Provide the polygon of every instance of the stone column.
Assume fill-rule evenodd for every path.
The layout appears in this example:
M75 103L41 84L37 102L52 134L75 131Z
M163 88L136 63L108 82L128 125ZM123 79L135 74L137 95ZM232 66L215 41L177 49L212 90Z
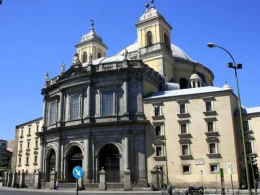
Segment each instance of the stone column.
M56 184L55 186L56 183L57 177L57 172L54 170L52 170L50 174L50 175L49 189L55 189L56 188Z
M23 188L25 184L25 173L23 169L21 174L20 172L20 176L19 187L22 188Z
M44 128L46 120L47 107L46 98L44 95L43 106L43 118L42 125Z
M128 169L124 171L124 190L127 191L131 191L132 190L131 181L131 173L129 169Z
M124 96L123 95L124 99L124 115L128 115L129 114L128 111L128 82L126 77L123 82L123 86Z
M96 107L96 111L95 116L99 117L101 114L102 105L101 100L102 102L101 92L98 90L96 94L96 105L95 103Z
M60 171L60 136L57 142L57 148L56 159L55 166L55 170L57 170L57 176L59 179L60 173L59 169Z
M85 174L84 175L84 181L89 182L89 159L90 161L89 156L90 158L89 153L89 139L87 136L84 141L84 161L83 170Z
M158 190L159 188L159 179L158 170L157 172L156 168L153 168L151 171L151 190Z
M13 174L12 182L12 186L13 188L17 187L17 181L16 183L17 178L17 174L16 169Z
M63 119L63 104L64 102L63 93L61 90L60 94L59 109L58 118L59 116L58 121L60 123L61 123Z
M43 172L43 166L44 162L43 164L44 156L44 144L43 137L40 137L40 148L39 163L39 167L42 172Z
M8 178L7 187L11 187L12 185L12 180L13 176L12 178L13 174L11 171L8 173Z
M61 141L60 150L60 178L63 182L64 178L63 172L64 168L64 150L63 141Z
M142 79L141 77L138 81L138 88L137 103L137 113L142 114L143 114L143 101L142 103L143 99L143 84Z
M34 189L41 189L41 173L39 169L38 170L37 172L36 170L35 176Z
M70 97L68 93L66 96L65 111L66 109L65 114L65 121L69 121L70 117L69 109Z
M9 176L8 171L6 171L5 174L4 186L7 186L8 180L8 174Z
M91 110L91 105L92 107L91 102L91 83L88 84L87 93L87 116L90 117L92 115Z
M125 170L128 170L129 166L129 136L130 135L126 134L125 139Z
M103 191L101 190L106 190L106 179L104 167L102 167L100 173L100 177L99 190L100 190Z

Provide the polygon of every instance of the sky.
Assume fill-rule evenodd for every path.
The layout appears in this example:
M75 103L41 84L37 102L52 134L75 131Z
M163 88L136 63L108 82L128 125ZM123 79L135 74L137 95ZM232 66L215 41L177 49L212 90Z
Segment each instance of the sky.
M113 0L101 0L97 1L75 0L71 1L65 0L3 0L0 10L0 63L1 71L0 80L1 84L0 97L1 106L0 117L0 139L13 139L15 135L15 126L42 116L43 100L41 93L44 83L47 70L51 78L60 73L62 61L66 64L66 70L70 67L75 50L75 46L84 34L88 33L90 28L90 19L95 20L95 31L102 37L103 41L108 47L107 56L114 55L127 46L135 42L137 38L137 31L135 25L140 17L145 11L145 3L150 3L149 0L133 0L129 1ZM220 0L216 1L202 0L155 0L155 7L165 18L172 27L171 37L172 43L178 46L188 54L192 59L201 63L212 71L215 75L214 86L223 87L226 78L229 85L236 89L234 70L226 68L231 59L223 50L216 48L211 49L207 47L207 42L212 42L227 49L233 56L237 63L243 63L243 69L238 72L242 104L247 107L260 106L259 79L260 72L259 65L260 26L259 22L260 14L259 10L260 0Z

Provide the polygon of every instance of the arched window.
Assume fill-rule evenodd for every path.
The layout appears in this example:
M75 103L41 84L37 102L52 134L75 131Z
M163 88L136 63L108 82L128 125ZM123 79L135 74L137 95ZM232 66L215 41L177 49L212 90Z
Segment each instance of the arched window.
M180 86L180 89L184 89L188 88L188 82L185 78L181 78L179 82Z
M152 32L150 31L148 31L146 35L147 42L147 46L151 46L152 44Z
M98 58L101 58L101 53L99 51L98 56Z
M164 42L166 47L170 48L170 42L169 37L165 32L164 35Z
M85 52L83 52L82 59L82 63L88 62L87 61L87 53Z

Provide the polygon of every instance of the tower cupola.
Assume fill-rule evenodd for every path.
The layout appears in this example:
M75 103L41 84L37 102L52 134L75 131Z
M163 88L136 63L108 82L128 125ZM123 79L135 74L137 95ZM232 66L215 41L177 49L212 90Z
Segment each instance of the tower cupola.
M189 82L190 80L190 87L192 88L196 88L201 87L201 84L202 80L198 74L194 73L191 75Z
M76 47L79 58L82 64L85 63L87 63L89 59L89 56L92 55L94 61L94 59L96 59L107 56L106 55L106 52L108 48L103 42L101 37L95 32L94 26L94 22L95 21L91 20L91 26L90 30L87 34L83 35L80 41L75 47Z

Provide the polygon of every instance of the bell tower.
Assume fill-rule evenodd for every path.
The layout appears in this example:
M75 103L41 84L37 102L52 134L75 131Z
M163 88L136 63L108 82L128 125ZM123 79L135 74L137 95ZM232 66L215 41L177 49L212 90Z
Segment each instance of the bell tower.
M168 80L172 79L173 75L173 70L172 65L173 67L174 60L172 56L171 45L171 32L172 28L162 15L156 9L154 4L154 0L151 0L151 5L150 9L148 2L146 5L146 9L145 13L141 16L136 25L137 30L138 42L138 48L140 52L140 56L146 64L147 64L155 70L164 76L168 78Z
M91 20L91 27L89 33L85 34L82 38L80 42L75 46L79 55L79 58L82 64L85 63L87 63L89 61L89 57L92 56L92 60L107 56L106 55L106 52L108 48L103 42L101 37L96 34L94 27L94 22L95 21Z

